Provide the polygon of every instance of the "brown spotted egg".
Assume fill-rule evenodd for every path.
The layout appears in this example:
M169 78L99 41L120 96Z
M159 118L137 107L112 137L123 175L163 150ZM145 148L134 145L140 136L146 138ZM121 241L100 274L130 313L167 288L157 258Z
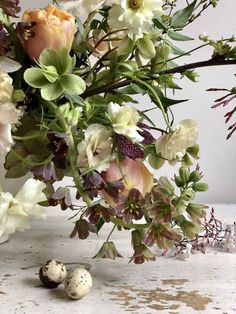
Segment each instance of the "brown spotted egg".
M69 273L64 282L66 294L72 299L80 299L86 296L89 292L92 286L92 278L90 274L86 269L82 268L77 268L75 269Z
M41 267L39 271L39 277L42 282L46 287L51 288L56 288L59 284L63 282L66 277L67 273L67 271L65 265L60 261L54 259L46 262L46 264Z

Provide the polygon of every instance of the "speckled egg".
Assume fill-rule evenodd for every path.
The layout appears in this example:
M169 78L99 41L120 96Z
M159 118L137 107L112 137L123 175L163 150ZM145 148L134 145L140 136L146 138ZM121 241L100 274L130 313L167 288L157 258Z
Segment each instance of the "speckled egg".
M42 282L46 287L51 288L56 288L59 284L63 282L66 277L67 273L66 267L65 266L61 261L55 260L50 260L46 262L46 264L41 267L39 271L39 277Z
M66 294L72 299L80 299L84 297L89 293L90 289L92 286L92 278L90 274L86 269L82 268L77 268L75 269L69 273L64 282Z

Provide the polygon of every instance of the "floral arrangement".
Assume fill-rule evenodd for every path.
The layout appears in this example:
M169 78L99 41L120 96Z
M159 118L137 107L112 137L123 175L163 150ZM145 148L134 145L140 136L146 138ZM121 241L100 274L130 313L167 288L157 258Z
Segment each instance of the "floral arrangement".
M116 258L121 256L110 239L114 230L130 230L132 246L134 253L130 260L138 263L156 259L151 249L154 245L164 250L177 246L180 250L188 243L197 248L206 247L199 244L199 234L204 231L203 239L208 238L210 222L204 222L207 206L194 202L195 194L207 190L208 185L202 181L202 172L194 161L199 159L198 130L196 121L188 119L175 123L171 108L184 101L169 96L171 92L180 88L175 78L188 79L196 83L198 75L195 68L219 65L236 64L236 49L234 37L212 41L206 34L199 36L203 43L191 51L182 51L178 46L178 42L193 39L184 34L184 28L198 18L209 8L217 5L218 0L199 0L187 1L181 9L177 9L175 0L93 0L55 1L43 9L30 9L23 13L20 21L13 22L10 17L17 17L20 11L19 0L0 0L0 154L5 154L6 178L17 178L30 173L33 178L28 179L16 196L0 191L0 236L29 228L28 220L32 217L44 217L43 206L61 206L62 210L71 209L75 222L71 237L77 236L81 239L86 239L90 232L98 233L105 223L111 223L112 229L96 257ZM208 60L182 65L178 59L206 46L213 48ZM179 165L179 169L174 178L153 177L164 164ZM216 106L227 104L236 97L236 89L224 89L226 95L216 101ZM144 110L140 110L135 95L148 95L151 101ZM54 183L68 176L72 178L72 184L55 189ZM154 111L159 120L158 126L151 120ZM225 116L229 121L236 110L235 108ZM72 201L71 193L76 190L76 201ZM230 137L236 128L234 124L230 128Z

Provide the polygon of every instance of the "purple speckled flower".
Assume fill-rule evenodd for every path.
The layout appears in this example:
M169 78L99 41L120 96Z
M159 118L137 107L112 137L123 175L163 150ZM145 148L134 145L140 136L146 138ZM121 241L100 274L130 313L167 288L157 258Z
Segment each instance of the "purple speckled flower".
M144 154L143 150L138 144L134 143L123 135L118 135L116 136L117 142L117 150L124 155L134 160L139 158L143 159L144 158Z

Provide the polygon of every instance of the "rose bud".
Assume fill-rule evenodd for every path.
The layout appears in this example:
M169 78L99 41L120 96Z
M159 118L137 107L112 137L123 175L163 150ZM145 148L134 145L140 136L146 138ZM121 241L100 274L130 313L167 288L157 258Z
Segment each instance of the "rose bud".
M35 23L30 30L30 36L25 36L23 40L23 45L26 52L32 60L38 60L40 54L43 50L47 48L58 49L65 47L70 50L73 42L76 29L74 17L66 12L59 9L52 5L48 5L45 9L38 9L28 10L23 14L22 21L24 23Z

